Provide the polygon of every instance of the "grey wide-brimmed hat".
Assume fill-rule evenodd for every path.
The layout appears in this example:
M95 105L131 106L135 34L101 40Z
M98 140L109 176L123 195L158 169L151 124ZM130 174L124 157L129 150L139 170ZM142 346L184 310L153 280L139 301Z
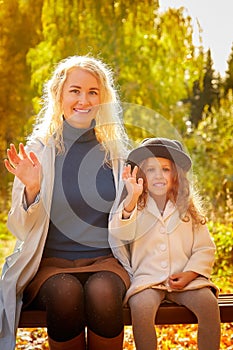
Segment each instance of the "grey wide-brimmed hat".
M172 161L184 170L187 171L191 168L192 164L191 158L189 156L185 151L180 141L176 140L172 140L167 138L148 138L143 140L139 147L131 151L128 156L127 163L133 166L138 165L144 160L151 157L159 157L168 159Z

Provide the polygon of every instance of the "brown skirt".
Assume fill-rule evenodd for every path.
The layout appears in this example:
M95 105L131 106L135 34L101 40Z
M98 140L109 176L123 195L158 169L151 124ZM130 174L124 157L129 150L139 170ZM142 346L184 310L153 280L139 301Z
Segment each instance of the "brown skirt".
M25 289L24 294L24 307L27 307L33 300L36 296L40 288L47 279L52 276L57 274L64 273L92 273L100 271L110 271L116 274L121 278L125 285L128 290L130 283L129 276L127 272L113 255L109 255L95 258L78 259L73 261L59 258L43 258L40 265L38 270L35 276Z

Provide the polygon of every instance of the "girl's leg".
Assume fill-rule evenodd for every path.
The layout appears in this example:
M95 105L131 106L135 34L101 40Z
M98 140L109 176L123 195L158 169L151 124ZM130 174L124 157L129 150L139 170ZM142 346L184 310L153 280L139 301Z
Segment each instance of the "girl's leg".
M217 299L209 288L202 288L196 290L180 292L176 292L168 293L167 295L168 299L185 306L193 312L196 316L198 320L198 350L219 350L220 346L220 325L221 323L220 318L220 314Z
M129 301L129 305L131 310L132 322L134 338L137 350L153 350L157 349L157 340L155 328L154 323L156 314L160 304L164 297L165 293L161 291L153 289L146 289L130 297Z
M121 350L123 346L123 331L124 327L123 316L123 299L126 289L124 283L119 276L114 273L108 271L96 272L90 276L85 284L84 291L85 289L85 307L88 329L88 349L103 350L108 349Z

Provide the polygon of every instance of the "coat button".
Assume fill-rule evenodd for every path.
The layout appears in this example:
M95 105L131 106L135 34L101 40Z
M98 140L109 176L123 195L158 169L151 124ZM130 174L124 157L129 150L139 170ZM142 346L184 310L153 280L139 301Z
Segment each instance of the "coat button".
M160 227L160 233L165 233L166 231L164 227Z
M166 244L161 244L160 246L160 250L163 251L165 251L167 247L166 248Z
M166 268L168 265L167 261L162 261L161 263L161 267L164 268Z

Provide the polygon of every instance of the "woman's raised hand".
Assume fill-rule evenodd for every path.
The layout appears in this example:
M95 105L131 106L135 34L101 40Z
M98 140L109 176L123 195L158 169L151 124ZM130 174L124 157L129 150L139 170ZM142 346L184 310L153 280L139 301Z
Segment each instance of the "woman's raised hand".
M41 178L41 165L37 157L34 152L26 153L24 146L21 142L19 145L19 153L18 153L14 144L11 144L9 149L7 151L7 157L9 158L4 160L5 166L8 171L16 176L25 186L25 192L28 204L28 205L32 203L40 190Z

